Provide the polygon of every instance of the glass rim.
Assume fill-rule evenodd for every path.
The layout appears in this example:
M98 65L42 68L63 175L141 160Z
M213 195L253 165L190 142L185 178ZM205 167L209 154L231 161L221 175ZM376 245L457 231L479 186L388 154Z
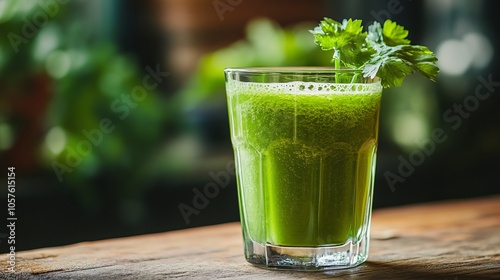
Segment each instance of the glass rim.
M321 74L344 73L362 73L362 69L343 68L339 69L335 69L334 67L322 66L284 66L270 67L266 66L262 67L258 66L252 66L250 67L229 67L224 69L225 73L235 72L239 73L258 74Z

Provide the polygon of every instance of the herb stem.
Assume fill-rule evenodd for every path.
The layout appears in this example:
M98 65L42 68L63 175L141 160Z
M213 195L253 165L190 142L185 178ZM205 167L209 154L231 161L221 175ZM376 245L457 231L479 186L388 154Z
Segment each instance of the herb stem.
M351 83L356 83L356 81L357 81L360 74L361 73L355 73L352 78L351 81Z
M340 63L340 50L336 49L335 49L333 57L335 68L335 70L339 70L341 68ZM335 76L335 81L336 83L340 83L340 79L339 74L341 74L336 71Z

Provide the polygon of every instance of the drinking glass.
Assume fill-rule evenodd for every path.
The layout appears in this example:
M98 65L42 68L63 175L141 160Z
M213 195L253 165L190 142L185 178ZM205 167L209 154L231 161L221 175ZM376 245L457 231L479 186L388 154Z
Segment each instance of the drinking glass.
M372 79L363 77L361 70L323 68L291 67L234 68L225 69L227 100L232 144L234 149L240 213L246 261L253 264L273 269L316 270L346 268L358 265L368 258L369 238L381 95L382 87L378 78Z

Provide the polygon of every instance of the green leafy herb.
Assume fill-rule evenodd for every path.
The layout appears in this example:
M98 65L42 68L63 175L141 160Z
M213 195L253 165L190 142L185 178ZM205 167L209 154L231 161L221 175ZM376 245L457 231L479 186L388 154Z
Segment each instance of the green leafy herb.
M345 20L341 23L326 17L317 27L310 31L313 35L316 43L325 51L334 50L332 61L337 69L344 67L362 69L364 76L373 78L377 76L381 78L381 82L384 87L391 87L400 86L406 76L417 72L434 81L439 71L436 65L437 59L427 47L418 45L411 45L407 38L409 31L391 20L386 20L383 27L377 21L368 27L368 32L363 31L362 20Z
M345 67L355 67L358 65L362 64L369 59L374 52L374 50L366 47L366 42L367 32L363 32L362 20L345 20L341 23L328 18L325 18L311 33L314 35L315 41L324 51L334 50L333 58L336 68Z

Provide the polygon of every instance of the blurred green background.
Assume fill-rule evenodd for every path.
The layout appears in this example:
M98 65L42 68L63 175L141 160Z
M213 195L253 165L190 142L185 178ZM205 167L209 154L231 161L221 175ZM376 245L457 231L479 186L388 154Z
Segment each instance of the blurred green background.
M415 1L407 0L369 1L283 1L167 0L133 1L1 0L0 5L0 162L2 167L0 193L7 197L7 167L16 167L17 250L67 244L82 241L163 231L238 220L237 200L225 100L223 71L224 67L245 66L328 65L331 54L320 51L308 31L324 16L340 19L351 17L363 19L366 24L391 18L409 29L412 43L428 45L437 54L442 71L435 84L417 76L406 79L403 87L385 91L383 99L374 204L374 208L428 201L499 194L500 151L499 100L496 81L500 82L497 27L499 23L492 1ZM196 191L221 177L213 174L228 174L229 184L205 207L185 220L179 209L179 204L192 205ZM435 127L444 130L448 139L417 164L409 176L401 176L398 170L403 158L409 160L431 136ZM493 81L487 100L473 99L478 87L488 80ZM386 178L388 173L399 174L400 181L391 184ZM0 235L0 251L7 251L4 235ZM481 92L488 93L484 85Z

